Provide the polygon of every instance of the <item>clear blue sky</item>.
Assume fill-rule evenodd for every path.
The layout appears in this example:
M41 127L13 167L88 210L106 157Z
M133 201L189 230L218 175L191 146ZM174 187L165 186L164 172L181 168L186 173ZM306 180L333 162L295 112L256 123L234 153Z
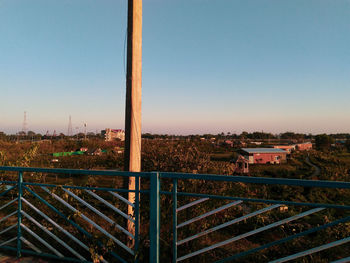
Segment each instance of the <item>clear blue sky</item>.
M350 0L144 0L143 77L143 132L180 134L234 132L262 130L275 133L290 131L310 133L350 132ZM21 130L24 111L27 111L28 129L43 133L47 130L66 133L70 114L74 129L87 123L89 132L107 128L124 128L125 88L125 70L126 0L0 0L0 131L13 132Z

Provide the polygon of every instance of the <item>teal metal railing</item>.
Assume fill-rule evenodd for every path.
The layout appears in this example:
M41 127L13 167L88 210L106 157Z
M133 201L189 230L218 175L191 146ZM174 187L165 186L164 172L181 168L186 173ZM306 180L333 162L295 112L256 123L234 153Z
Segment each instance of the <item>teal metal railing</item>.
M340 204L341 200L335 200L339 203L328 203L306 202L241 197L220 195L216 194L183 192L178 192L178 181L204 180L208 182L213 181L224 183L232 182L261 185L282 186L336 190L342 193L350 188L350 182L313 181L275 178L261 178L234 176L200 175L162 173L160 178L168 178L172 180L172 191L161 191L161 194L172 196L173 204L173 262L189 262L195 260L197 256L204 255L199 261L218 262L232 262L246 257L252 254L304 237L313 238L309 235L343 224L343 230L347 229L345 234L350 235L350 231L348 222L350 221L350 198ZM306 221L312 217L320 219L320 213L332 209L340 212L336 220L321 225L319 221L313 226L309 223L307 229L274 240L234 254L227 257L226 249L223 259L215 260L208 260L208 254L212 251L248 238L252 238L261 233L274 230L276 228L290 224L301 219ZM191 246L189 243L201 238L205 238L209 235L219 231L224 230L253 218L280 209L289 208L295 207L299 210L305 208L299 212L294 212L289 215L279 211L273 216L278 220L261 226L253 225L250 230L245 230L236 235L211 244L198 249L201 242ZM201 231L184 237L179 239L178 234L184 227L195 224L200 225L206 218L215 216L220 213L224 214L232 213L232 209L249 203L264 204L263 208L256 209L214 226L210 226ZM322 238L326 243L290 254L281 257L277 254L265 261L274 262L285 262L312 255L321 251L343 245L350 242L350 236L346 236L337 240L330 238ZM211 200L227 200L226 204L186 219L178 224L178 217L180 213L187 209L209 202ZM350 249L342 248L345 252L325 259L329 262L350 262ZM178 197L189 197L198 199L178 207ZM178 252L182 250L188 250L179 257ZM252 262L252 259L243 260L243 262ZM350 197L348 190L346 197ZM316 262L309 258L310 262ZM186 244L187 248L182 249Z
M11 167L0 167L3 178L14 178L18 180L0 180L3 191L0 194L0 248L15 251L20 258L22 253L47 257L61 261L82 262L91 262L94 257L103 262L122 262L137 261L137 255L139 243L139 202L140 190L138 182L135 190L119 189L112 186L100 187L99 182L89 182L85 180L81 182L84 186L69 184L57 184L43 183L42 174L46 174L45 181L55 181L61 176L66 175L80 179L88 174L96 178L103 178L106 184L113 185L113 180L117 177L128 177L132 176L138 179L146 175L141 173L125 173L106 171L92 171L57 169L46 169ZM130 203L124 193L135 192L135 203ZM132 206L135 211L134 215L127 215L127 206ZM133 234L126 228L128 220L135 230ZM120 203L119 207L114 204Z
M137 173L109 171L31 168L15 167L0 167L0 249L14 251L19 258L22 254L45 256L60 261L83 262L99 261L104 262L165 262L250 262L254 260L260 262L285 262L301 258L312 263L319 258L330 262L350 262L350 249L345 249L350 239L350 217L349 182L317 181L274 178L259 178L253 177L151 172L153 173ZM125 181L130 177L136 177L136 190L125 189ZM135 202L129 202L126 195L130 192L135 192ZM134 208L134 215L127 215L128 205ZM128 223L134 226L135 232L126 227Z

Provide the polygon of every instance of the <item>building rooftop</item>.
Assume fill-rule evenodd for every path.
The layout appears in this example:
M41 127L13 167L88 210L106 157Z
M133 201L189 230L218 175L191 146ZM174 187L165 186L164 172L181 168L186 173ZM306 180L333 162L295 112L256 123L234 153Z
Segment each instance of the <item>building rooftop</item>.
M272 148L242 148L243 151L250 153L287 153L287 151L283 150L284 149Z

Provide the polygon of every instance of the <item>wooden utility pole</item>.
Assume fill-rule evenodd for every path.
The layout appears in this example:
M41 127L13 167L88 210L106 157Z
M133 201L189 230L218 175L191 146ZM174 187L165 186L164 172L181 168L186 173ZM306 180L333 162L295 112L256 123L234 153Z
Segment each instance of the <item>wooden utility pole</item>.
M128 0L128 21L127 54L127 67L126 90L126 99L125 132L125 154L124 171L141 172L141 102L142 80L142 0ZM128 186L129 190L135 190L136 182L134 177L129 178ZM128 231L135 235L135 226L128 220ZM135 198L135 193L129 192L128 200L134 204ZM134 212L132 207L128 205L128 214L134 216Z

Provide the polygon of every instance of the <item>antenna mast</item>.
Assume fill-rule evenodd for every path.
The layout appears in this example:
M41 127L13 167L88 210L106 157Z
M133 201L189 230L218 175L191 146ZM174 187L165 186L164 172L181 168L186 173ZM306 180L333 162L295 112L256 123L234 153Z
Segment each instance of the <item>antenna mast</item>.
M27 120L26 111L24 111L24 117L22 127L22 132L25 134L27 134Z
M84 135L86 141L87 138L87 123L84 123Z
M72 125L71 116L69 116L69 120L68 129L67 136L72 136L73 134L73 130Z

